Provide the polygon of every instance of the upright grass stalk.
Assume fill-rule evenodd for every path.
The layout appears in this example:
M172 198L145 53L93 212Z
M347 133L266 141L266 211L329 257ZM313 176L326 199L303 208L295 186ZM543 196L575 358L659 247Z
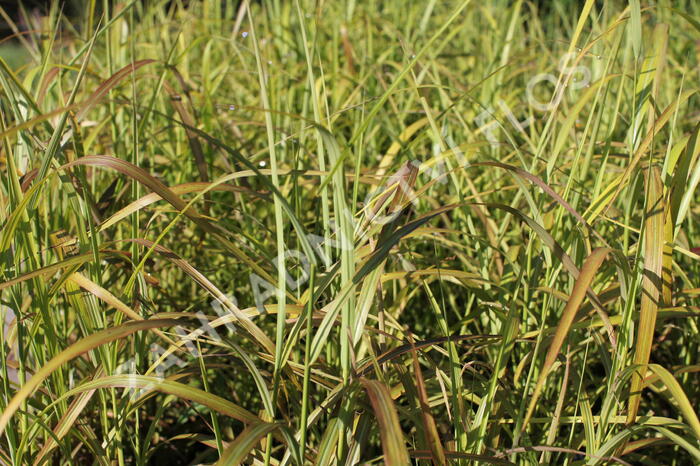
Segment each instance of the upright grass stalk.
M278 279L276 292L277 306L277 316L274 363L272 399L276 400L279 388L280 374L283 367L282 354L285 327L286 283L287 272L285 262L285 251L284 226L281 203L279 199L274 197L274 211L277 253L276 266ZM278 162L276 152L276 145L274 129L272 118L272 112L267 91L267 75L261 54L255 30L255 21L251 12L249 0L245 0L247 14L249 18L250 32L255 55L259 80L261 104L264 115L270 161L272 183L275 188L279 189ZM265 464L269 465L272 440L271 434L268 434L267 439L265 457ZM272 405L276 410L276 405Z
M47 9L0 11L13 36L0 41L0 313L17 316L0 328L0 464L148 464L166 461L199 464L539 464L694 464L700 460L698 284L697 186L700 182L700 127L696 122L700 4L687 0L625 3L417 1L284 2L91 0L76 14L54 1Z
M305 457L307 446L308 428L309 392L310 388L309 384L310 380L311 362L307 359L305 359L303 379L302 404L301 409L299 431L300 429L300 444L302 461ZM310 292L306 307L306 323L305 350L304 354L308 357L310 353L313 325L313 313L315 301L315 295L314 291L316 271L312 264L309 274L309 288Z

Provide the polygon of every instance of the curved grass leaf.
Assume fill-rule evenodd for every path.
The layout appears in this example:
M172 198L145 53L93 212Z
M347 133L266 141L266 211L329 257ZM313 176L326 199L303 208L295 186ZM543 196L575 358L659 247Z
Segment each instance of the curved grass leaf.
M5 409L0 416L0 434L4 431L10 419L24 401L31 396L34 392L48 376L62 365L75 358L97 347L113 341L121 339L131 334L140 331L177 325L177 320L171 319L159 319L134 322L128 322L120 326L103 330L82 339L62 351L43 366L33 376L14 396L8 403Z
M390 466L404 466L410 463L408 452L406 446L404 437L393 400L389 391L385 385L378 381L361 378L360 381L367 392L378 421L384 456L384 463Z
M548 351L523 422L522 430L526 429L530 418L533 413L545 380L549 374L556 359L567 337L580 306L583 301L595 275L609 251L609 249L601 248L592 252L585 262L575 283L570 297L564 309Z
M242 464L248 456L253 448L260 442L262 438L279 428L279 425L275 423L257 423L247 428L237 436L235 440L230 443L215 466L236 466Z

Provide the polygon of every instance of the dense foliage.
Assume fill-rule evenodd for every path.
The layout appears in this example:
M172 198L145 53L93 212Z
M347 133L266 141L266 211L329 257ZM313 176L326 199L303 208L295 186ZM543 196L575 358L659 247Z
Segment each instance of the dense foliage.
M690 0L579 2L389 0L149 1L85 1L82 8L18 9L15 16L4 15L12 35L0 45L0 159L0 298L4 322L0 352L0 463L5 464L492 464L696 464L700 462L698 284L700 241L696 188L700 178L699 112L700 4Z

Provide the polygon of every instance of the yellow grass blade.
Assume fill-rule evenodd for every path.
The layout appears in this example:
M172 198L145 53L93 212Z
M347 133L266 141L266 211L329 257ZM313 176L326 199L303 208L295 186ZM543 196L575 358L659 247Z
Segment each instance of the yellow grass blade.
M632 376L627 416L628 424L635 421L640 402L644 376L646 372L646 366L649 361L654 336L654 332L661 294L661 279L663 259L664 239L665 203L660 171L657 167L652 167L647 174L646 178L647 190L644 239L644 274L642 278L642 291L639 322L635 344L634 364L640 366Z
M665 368L657 364L650 364L647 368L657 375L669 391L672 398L677 405L686 421L691 428L696 438L700 441L700 421L696 412L682 387L673 375Z

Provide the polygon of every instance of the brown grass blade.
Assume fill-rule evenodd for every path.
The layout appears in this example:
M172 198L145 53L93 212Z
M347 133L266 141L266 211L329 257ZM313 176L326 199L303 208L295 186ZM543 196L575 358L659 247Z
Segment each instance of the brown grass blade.
M76 113L76 118L79 122L94 105L100 101L103 97L121 81L136 70L148 64L155 62L153 59L146 59L137 61L126 66L119 70L113 75L105 81L91 94L89 98L80 103L80 110Z
M378 381L361 378L360 381L367 392L378 421L384 458L384 464L391 466L403 466L410 464L410 460L403 433L400 426L398 415L389 391L385 385Z
M419 402L423 424L426 435L426 442L430 447L432 463L442 466L447 464L444 448L440 439L435 420L431 412L428 399L428 395L423 376L418 359L417 352L412 337L409 335L411 347L411 352Z
M194 156L197 168L201 181L208 182L208 167L206 162L201 144L195 133L186 128L189 126L192 127L197 126L194 118L184 105L181 96L174 91L167 81L163 81L164 88L169 95L171 104L178 114L185 125L185 130L191 150Z
M572 323L591 283L596 273L610 250L606 248L600 248L593 251L586 260L575 283L570 297L565 307L546 356L545 361L536 384L522 427L523 432L527 427L528 423L533 413L545 380L549 373L558 355L565 340L569 333Z

